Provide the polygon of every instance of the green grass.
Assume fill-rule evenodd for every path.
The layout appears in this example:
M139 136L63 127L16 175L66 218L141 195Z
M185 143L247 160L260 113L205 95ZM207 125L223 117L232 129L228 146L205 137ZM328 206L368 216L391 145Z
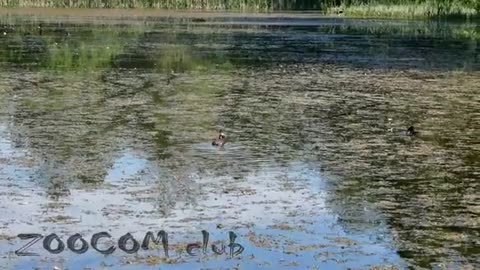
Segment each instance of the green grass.
M271 0L0 0L0 7L28 8L32 7L55 8L135 8L181 10L203 10L208 11L217 10L228 11L261 12L297 10L317 10L322 13L329 14L336 14L341 13L349 17L372 17L395 18L422 18L445 17L459 17L470 18L480 15L480 0L293 0L289 1Z
M480 0L474 0L293 0L289 1L271 0L0 0L0 7L16 7L20 8L33 7L68 8L137 8L183 10L213 10L259 12L298 10L310 9L329 14L342 13L347 16L358 17L427 18L443 16L470 17L477 16L480 11Z
M397 36L408 38L414 38L421 37L447 39L454 39L464 41L471 40L476 41L480 41L480 33L477 28L477 23L472 23L452 24L428 20L422 21L412 21L409 23L394 25L387 21L381 21L371 24L360 25L356 22L348 22L342 25L323 30L324 31L331 34L343 34L374 35ZM333 41L331 45L333 49L336 45Z
M377 2L367 4L359 3L341 7L345 15L351 17L367 17L390 18L422 18L445 17L462 17L471 18L479 15L478 7L468 3L459 1L451 1L433 0L424 2L404 1L403 3L393 4L387 4L379 1Z
M261 11L266 11L270 9L271 0L242 0L238 1L210 0L130 0L0 0L0 7L41 7L64 8L145 8L168 9L180 9L223 10L238 10Z
M0 7L17 7L21 8L32 7L69 8L137 8L183 10L218 10L229 11L262 12L300 10L317 10L322 13L331 14L341 13L350 17L374 17L397 18L421 18L444 17L450 16L455 17L471 17L478 16L480 12L480 0L292 0L288 1L282 0L0 0Z

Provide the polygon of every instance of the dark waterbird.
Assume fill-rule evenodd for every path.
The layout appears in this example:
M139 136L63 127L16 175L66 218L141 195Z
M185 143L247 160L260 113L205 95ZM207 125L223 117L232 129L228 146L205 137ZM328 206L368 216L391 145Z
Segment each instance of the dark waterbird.
M172 69L168 75L167 73L167 85L169 85L173 79L174 79L178 76Z
M212 141L212 146L216 146L223 147L226 142L226 137L222 130L219 130L219 134L218 137L214 138Z
M205 22L207 21L203 18L194 18L193 17L192 22Z
M418 133L419 132L415 131L414 126L411 126L407 129L406 134L406 135L410 136L414 136L418 134Z

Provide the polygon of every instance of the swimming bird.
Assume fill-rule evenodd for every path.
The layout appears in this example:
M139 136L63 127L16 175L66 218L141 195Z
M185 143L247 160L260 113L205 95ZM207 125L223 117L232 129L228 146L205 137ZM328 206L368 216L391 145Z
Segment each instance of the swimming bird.
M194 18L193 17L192 22L205 22L207 21L203 18Z
M406 134L408 136L414 136L418 134L417 130L416 132L413 126L411 126L407 129Z
M173 79L174 79L178 76L172 69L168 75L167 73L167 85L169 85Z
M221 131L223 130L219 130L219 134L218 137L214 138L212 141L212 146L218 146L223 147L223 146L226 142L226 135Z

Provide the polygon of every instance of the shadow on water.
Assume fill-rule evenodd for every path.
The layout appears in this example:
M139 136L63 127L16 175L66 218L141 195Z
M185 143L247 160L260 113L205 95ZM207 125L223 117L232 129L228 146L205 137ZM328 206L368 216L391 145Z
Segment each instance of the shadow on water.
M322 19L312 20L238 19L212 19L205 23L154 21L137 24L80 24L6 17L0 28L0 61L2 77L0 84L0 150L3 222L1 239L8 240L2 259L9 265L23 269L41 263L32 259L15 260L10 253L15 234L42 230L45 234L56 232L66 236L78 232L89 236L108 227L116 238L129 231L138 237L147 230L169 229L177 240L187 241L200 239L186 233L208 228L216 240L225 236L219 230L236 230L248 253L242 254L243 261L204 259L207 267L234 266L274 268L317 266L328 269L391 264L401 268L406 266L433 268L479 265L479 134L479 72L478 25L470 24ZM157 251L126 259L119 256L104 258L90 250L85 256L47 256L43 266L63 265L74 270L79 264L119 267L126 264L157 265L165 262ZM231 140L223 150L212 148L209 142L219 128L226 130ZM197 263L179 255L169 267L198 267ZM405 136L404 130L413 124L421 132L415 137Z

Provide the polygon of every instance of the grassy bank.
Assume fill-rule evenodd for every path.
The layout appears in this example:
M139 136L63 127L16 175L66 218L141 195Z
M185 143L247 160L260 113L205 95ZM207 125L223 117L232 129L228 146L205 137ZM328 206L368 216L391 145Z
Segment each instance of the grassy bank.
M480 13L480 1L474 2L477 0L432 0L418 1L405 0L395 1L393 0L391 4L387 1L363 2L359 1L350 5L342 5L339 7L330 8L331 11L342 10L345 15L351 17L374 17L397 18L422 18L445 17L463 17L470 18L478 16Z
M21 8L43 7L56 8L138 8L155 9L178 10L231 11L254 12L289 11L298 10L316 10L325 14L340 14L351 17L374 17L397 18L422 18L445 17L477 17L480 13L480 0L294 0L290 1L282 0L0 0L0 7Z

